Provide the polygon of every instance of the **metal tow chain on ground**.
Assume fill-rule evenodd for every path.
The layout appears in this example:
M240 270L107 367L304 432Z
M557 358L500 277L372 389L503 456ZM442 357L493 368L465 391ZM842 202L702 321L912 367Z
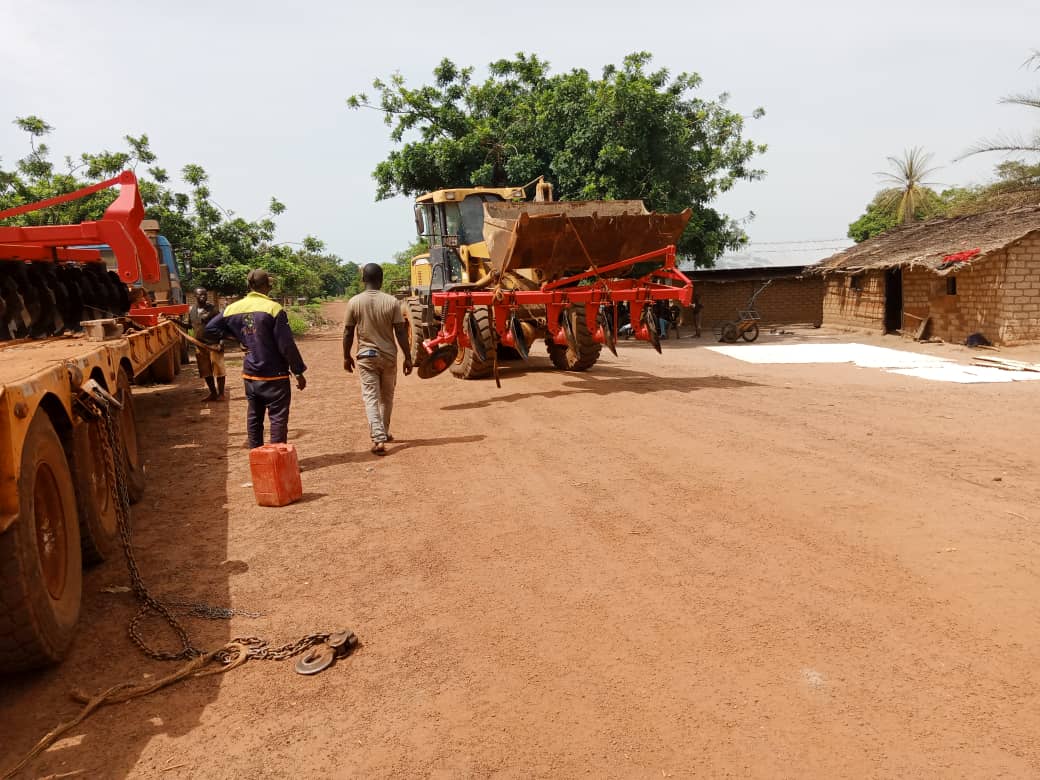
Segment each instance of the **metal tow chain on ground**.
M188 660L204 656L207 652L193 645L187 632L170 607L188 607L189 613L212 619L227 619L237 614L255 616L260 613L245 613L238 610L191 602L161 602L153 596L143 582L133 548L129 495L127 491L123 459L119 455L120 437L112 407L117 403L116 399L94 396L95 408L106 428L106 467L109 473L110 482L117 490L117 522L133 593L141 603L141 608L131 621L128 632L131 639L145 655L156 660ZM326 632L308 634L293 642L273 648L267 640L257 636L237 637L214 656L222 663L228 663L232 656L231 644L245 649L247 659L272 660L285 660L300 654L318 645L328 644L341 655L348 653L356 646L357 640L350 631ZM147 644L140 631L140 621L150 613L155 613L162 617L179 639L182 648L175 652L155 650Z
M331 666L336 659L351 654L359 645L356 635L348 630L307 634L293 642L277 646L258 636L235 637L218 649L206 650L196 647L171 608L186 608L189 615L211 619L228 619L236 615L256 617L262 614L195 602L179 601L162 602L153 596L143 582L133 549L129 494L126 486L125 465L120 454L121 442L114 409L122 409L120 402L92 380L84 386L91 403L84 405L102 421L105 427L105 465L110 484L116 487L117 524L133 593L142 605L127 627L130 638L145 655L155 660L187 662L174 672L157 680L143 684L123 682L95 695L89 695L77 690L71 693L72 698L85 705L73 720L59 725L45 736L13 767L2 775L3 780L13 777L63 735L103 705L125 702L154 692L182 680L227 672L251 660L280 661L302 655L294 670L304 675L315 674ZM181 650L173 652L156 650L147 644L139 628L140 620L152 613L160 615L180 640ZM214 660L219 666L207 668Z

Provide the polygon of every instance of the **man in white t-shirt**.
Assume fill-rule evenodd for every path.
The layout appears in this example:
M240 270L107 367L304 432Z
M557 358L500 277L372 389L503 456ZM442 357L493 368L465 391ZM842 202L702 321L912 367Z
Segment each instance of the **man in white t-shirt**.
M373 454L386 454L385 443L394 440L389 431L396 381L397 344L404 354L403 373L408 376L412 370L408 339L408 329L399 300L381 291L383 272L381 265L370 263L362 268L362 280L366 289L348 301L343 339L344 369L352 373L356 363L350 354L356 334L358 343L357 362L363 399L370 428Z

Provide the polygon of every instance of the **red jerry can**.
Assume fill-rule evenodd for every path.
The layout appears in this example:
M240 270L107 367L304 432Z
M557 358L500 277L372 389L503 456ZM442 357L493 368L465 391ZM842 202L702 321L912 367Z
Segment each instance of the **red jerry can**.
M297 453L293 444L276 443L264 445L251 450L249 458L254 492L258 505L278 507L287 505L301 498L303 493Z

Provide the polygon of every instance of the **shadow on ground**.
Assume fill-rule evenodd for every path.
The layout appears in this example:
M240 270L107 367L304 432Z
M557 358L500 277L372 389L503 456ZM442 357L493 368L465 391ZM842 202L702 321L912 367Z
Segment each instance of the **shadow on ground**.
M485 408L499 404L512 403L532 398L551 399L570 395L589 394L603 396L624 392L646 394L670 391L682 393L688 393L706 389L738 389L760 386L755 383L723 376L677 377L663 377L643 372L608 366L597 366L592 372L568 374L569 379L561 384L564 389L534 392L494 395L475 401L441 407L441 411L461 411ZM508 378L515 378L528 373L539 373L557 370L533 365L529 369L510 373ZM507 380L503 374L503 384Z
M148 484L143 500L132 508L137 562L146 585L159 599L200 601L220 606L229 605L229 578L247 568L241 561L227 561L227 404L199 404L199 383L193 368L186 367L175 385L134 388L139 431ZM137 609L132 594L118 590L129 583L125 561L121 554L85 572L80 630L65 661L60 666L0 680L0 771L11 766L47 732L80 711L68 694L75 689L93 694L125 681L136 683L173 672L178 663L149 661L129 640L126 627ZM102 708L33 762L21 777L124 777L134 772L141 752L154 737L164 734L174 737L192 731L220 688L220 675L192 680L129 703ZM231 636L226 621L182 619L196 645L207 648L223 645ZM146 619L142 631L148 644L166 650L179 650L178 641L159 620Z
M323 468L358 462L369 462L382 458L366 450L358 452L344 452L313 456L300 459L299 463L302 472L311 472ZM444 446L448 445L477 443L485 439L486 435L467 435L422 439L398 439L387 445L387 456L412 448Z

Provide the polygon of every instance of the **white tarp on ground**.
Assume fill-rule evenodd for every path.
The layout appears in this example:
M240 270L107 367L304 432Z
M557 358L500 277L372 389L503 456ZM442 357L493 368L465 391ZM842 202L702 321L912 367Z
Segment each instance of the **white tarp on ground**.
M931 355L855 343L800 343L796 344L771 344L712 346L710 350L745 362L769 364L851 363L861 367L879 368L891 373L937 381L964 383L983 383L1040 380L1040 372L1008 371L996 368L960 364Z

